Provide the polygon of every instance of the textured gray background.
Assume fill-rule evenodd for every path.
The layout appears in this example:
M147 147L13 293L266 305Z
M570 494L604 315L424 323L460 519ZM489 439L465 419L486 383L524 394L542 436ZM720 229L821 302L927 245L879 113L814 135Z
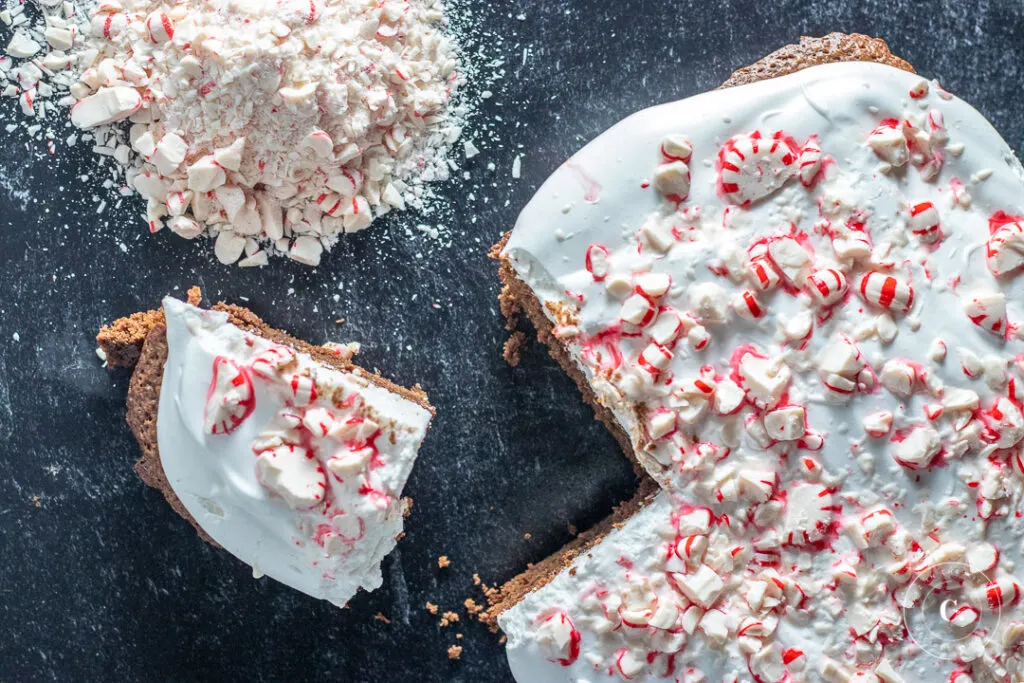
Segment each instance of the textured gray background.
M551 360L534 344L514 371L499 358L504 334L495 304L496 278L485 253L543 179L576 148L633 110L711 89L737 68L802 35L855 30L887 38L895 52L978 107L1019 151L1024 140L1020 66L1024 61L1024 7L1019 0L932 4L917 2L676 2L601 0L496 2L465 0L463 24L482 75L475 94L490 88L468 134L484 152L465 166L471 178L446 184L435 214L397 216L342 243L317 271L283 261L259 272L222 267L209 249L163 234L151 238L133 216L143 209L137 199L97 216L98 201L116 202L115 193L91 185L106 176L83 147L51 156L22 130L0 133L0 669L0 681L67 680L152 681L233 680L432 681L508 681L498 639L473 622L442 630L422 606L428 600L454 610L476 593L471 574L497 583L569 540L568 524L586 527L631 493L635 482L625 459ZM416 502L406 537L386 564L386 586L339 611L267 580L254 581L244 565L205 544L130 470L137 449L123 420L126 375L107 375L93 354L93 334L105 320L156 304L163 293L197 282L212 299L249 297L251 307L275 324L317 343L331 339L363 341L362 362L403 383L422 382L439 413L406 491ZM442 226L447 240L426 238L414 228L419 222ZM446 648L457 641L465 647L461 662L448 662ZM0 102L0 125L14 118L14 106ZM523 178L511 179L515 155L523 154ZM445 553L454 566L439 572L434 560ZM62 120L53 126L58 139L69 133ZM389 626L372 619L378 611L392 619Z

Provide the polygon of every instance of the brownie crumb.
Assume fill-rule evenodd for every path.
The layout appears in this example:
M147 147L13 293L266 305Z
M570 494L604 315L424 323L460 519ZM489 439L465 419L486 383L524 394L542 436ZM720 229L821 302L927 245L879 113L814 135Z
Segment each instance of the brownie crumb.
M463 646L453 645L448 648L447 652L449 660L460 660L463 650Z
M466 608L468 615L475 616L482 612L484 608L483 606L478 604L471 598L467 598L464 602L464 607Z
M374 617L375 620L380 621L386 624L391 624L391 620L386 617L382 612L378 612Z
M439 568L443 569L449 567L451 563L447 555L443 555L438 558L437 563Z
M437 605L432 603L428 601L425 606L428 612L433 615L437 615L439 609Z
M510 367L517 367L520 362L523 348L527 342L527 338L524 332L517 331L512 333L505 343L503 349L503 358Z

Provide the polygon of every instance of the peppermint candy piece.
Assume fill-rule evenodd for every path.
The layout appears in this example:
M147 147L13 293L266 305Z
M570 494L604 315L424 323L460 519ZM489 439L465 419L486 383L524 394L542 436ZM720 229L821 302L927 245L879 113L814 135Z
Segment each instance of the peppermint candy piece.
M262 485L284 500L292 509L310 509L323 501L326 489L326 481L322 467L312 453L300 446L290 445L283 445L263 452L258 456L256 464L257 477Z
M796 142L779 130L765 139L759 130L749 133L735 136L724 144L718 153L718 191L725 201L732 204L744 206L773 194L797 173L796 163L799 152Z
M1007 217L1003 214L998 214L990 220L991 235L986 244L986 263L990 271L994 276L999 277L1014 273L1024 265L1024 221L1016 217Z
M209 387L204 412L204 427L207 434L224 435L232 433L251 415L255 408L255 400L252 382L246 369L227 357L217 355L213 364L213 374Z
M909 227L912 233L924 244L933 244L941 240L943 236L940 227L940 219L938 211L931 201L922 201L911 205L910 210Z
M812 545L825 539L834 527L834 515L838 509L831 490L819 484L799 483L792 486L786 493L786 508L782 524L783 540L787 545L800 546Z
M867 302L878 307L898 313L904 314L909 312L913 306L915 293L913 288L907 283L893 276L874 271L864 275L860 280L857 289L863 299Z
M821 307L831 306L840 300L848 289L848 284L845 275L838 269L830 268L814 271L808 278L806 290L816 304Z
M991 290L983 290L974 293L964 306L964 311L973 324L984 330L1000 337L1005 336L1008 327L1005 295Z

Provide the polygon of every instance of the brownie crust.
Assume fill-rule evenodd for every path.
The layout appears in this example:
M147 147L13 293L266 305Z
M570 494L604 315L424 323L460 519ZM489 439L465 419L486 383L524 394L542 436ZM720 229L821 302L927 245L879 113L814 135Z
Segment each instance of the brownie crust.
M567 348L553 334L554 325L544 312L542 303L525 282L518 278L510 260L501 253L512 235L508 230L490 253L499 263L499 276L502 286L499 296L501 311L506 318L509 331L515 333L524 314L535 330L538 339L548 347L548 352L577 384L585 401L595 410L595 418L605 424L633 463L641 482L636 496L615 509L612 515L579 536L559 551L514 577L488 595L489 609L481 615L483 621L494 626L500 613L518 603L527 594L545 585L579 556L598 544L615 527L622 524L658 493L657 484L640 468L630 439L612 413L593 392L582 371L573 361ZM885 41L860 34L832 33L820 38L802 37L799 43L788 45L771 53L754 64L737 70L719 88L727 88L787 75L809 67L829 63L859 61L880 63L914 73L910 64L891 53ZM520 335L513 344L506 345L506 359L515 364L522 339Z

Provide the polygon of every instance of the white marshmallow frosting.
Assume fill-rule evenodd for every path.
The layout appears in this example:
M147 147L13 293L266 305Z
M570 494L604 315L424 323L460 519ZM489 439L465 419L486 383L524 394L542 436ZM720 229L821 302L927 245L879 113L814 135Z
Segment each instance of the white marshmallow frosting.
M920 76L868 62L816 66L788 76L708 93L637 113L610 129L557 169L523 211L503 254L536 294L570 355L631 437L639 461L663 489L655 501L553 580L499 616L511 667L519 683L616 680L741 681L1024 681L1024 619L1017 568L1024 536L1021 501L1024 490L1024 334L1024 172L1010 148L978 111Z
M233 326L224 312L202 310L168 297L164 301L169 349L160 396L157 430L161 464L174 491L197 522L218 544L252 567L255 576L266 575L314 597L342 606L360 589L373 590L382 584L380 564L402 530L402 491L432 415L426 408L354 373L325 366L304 354Z

